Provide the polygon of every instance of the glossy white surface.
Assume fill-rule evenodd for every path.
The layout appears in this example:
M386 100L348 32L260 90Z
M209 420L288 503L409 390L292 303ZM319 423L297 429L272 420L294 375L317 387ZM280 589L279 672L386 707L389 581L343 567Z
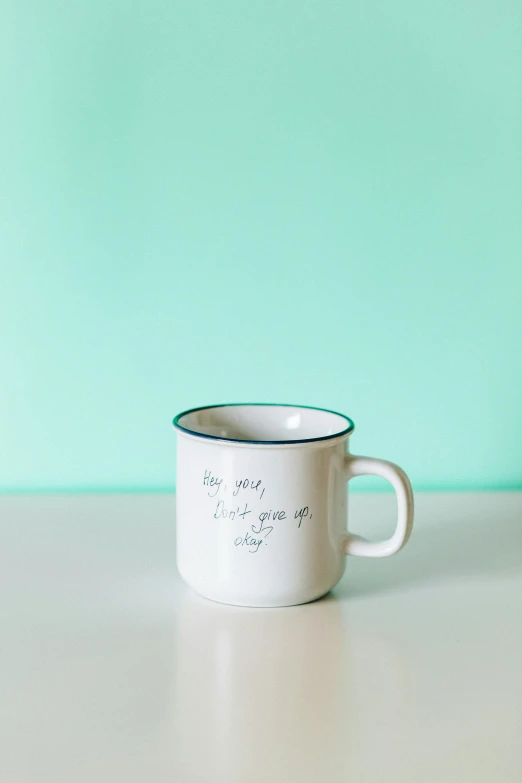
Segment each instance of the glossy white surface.
M519 783L522 778L521 602L522 494L417 495L416 528L408 547L396 557L380 561L355 558L332 595L315 603L288 609L243 609L207 602L184 587L174 568L173 497L166 496L0 497L0 776L1 783L202 783L316 783L319 779L332 783L441 783ZM351 496L352 524L366 535L388 535L395 512L392 495Z
M388 461L348 454L348 435L311 442L271 443L218 440L178 429L176 433L177 462L176 473L177 563L179 572L186 583L201 596L228 604L250 607L281 607L305 603L323 596L336 585L344 573L347 555L385 557L397 553L408 540L413 525L413 498L409 480L402 469ZM381 542L371 542L352 534L347 511L347 484L350 479L369 474L381 476L391 483L397 495L397 523L392 536ZM256 432L264 439L269 435L264 423L283 425L290 412L313 421L341 417L321 410L267 405L233 406L213 408L182 416L182 421L195 415L241 418L243 431Z
M177 560L180 576L200 595L229 604L256 607L276 607L307 602L322 596L338 582L345 568L344 543L347 523L346 480L344 469L345 442L341 439L292 447L245 448L234 444L193 437L177 432L176 501L177 535Z

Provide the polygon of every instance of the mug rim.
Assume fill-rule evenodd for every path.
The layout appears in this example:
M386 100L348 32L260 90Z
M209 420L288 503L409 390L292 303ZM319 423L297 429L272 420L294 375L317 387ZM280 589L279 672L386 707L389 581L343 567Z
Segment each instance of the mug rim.
M229 443L239 445L289 446L301 444L316 443L341 438L346 436L353 432L355 425L352 419L345 415L336 411L322 407L287 403L243 402L225 403L200 406L184 410L175 416L172 423L174 428L190 436L207 440ZM289 440L280 439L276 440L249 440L213 435L192 430L180 424L180 419L192 413L226 407L270 407L291 408L305 410L312 410L335 415L344 419L347 424L346 428L336 433L312 438L305 438Z

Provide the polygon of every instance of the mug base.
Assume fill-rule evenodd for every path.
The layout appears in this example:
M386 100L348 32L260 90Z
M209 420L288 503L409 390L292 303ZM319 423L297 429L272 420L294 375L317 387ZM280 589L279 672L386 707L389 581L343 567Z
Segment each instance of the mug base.
M319 600L328 594L333 588L324 589L308 597L302 597L297 599L252 601L244 599L234 600L228 597L222 598L207 594L200 589L196 589L191 585L186 583L191 590L201 597L212 602L225 605L247 608L282 608L306 604Z

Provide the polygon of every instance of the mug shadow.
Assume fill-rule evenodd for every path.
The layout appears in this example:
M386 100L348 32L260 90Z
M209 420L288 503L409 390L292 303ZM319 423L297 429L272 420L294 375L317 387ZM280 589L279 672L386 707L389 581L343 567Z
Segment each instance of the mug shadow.
M186 588L182 592L177 612L174 650L175 660L171 722L172 767L177 779L192 780L264 781L281 779L281 764L291 780L314 780L338 777L338 756L334 749L347 745L346 724L359 725L366 698L363 683L372 682L388 704L392 700L394 711L399 708L406 664L403 651L382 633L353 627L343 608L344 603L329 595L308 604L278 609L249 609L210 602Z
M422 527L422 517L417 521L411 538L406 548L395 557L379 559L349 558L345 577L333 591L333 595L339 597L359 597L391 591L406 590L413 587L451 580L501 574L506 575L520 571L522 567L522 510L521 497L514 495L508 509L497 516L493 510L486 514L479 508L462 511L456 510L448 516Z

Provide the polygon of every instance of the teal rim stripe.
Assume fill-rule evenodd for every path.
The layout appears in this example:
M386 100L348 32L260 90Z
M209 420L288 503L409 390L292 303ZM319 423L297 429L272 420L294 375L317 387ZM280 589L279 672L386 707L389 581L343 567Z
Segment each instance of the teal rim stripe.
M196 407L183 411L175 416L173 423L173 427L192 436L215 441L220 441L238 444L267 445L288 445L303 444L330 440L342 437L351 433L355 427L354 422L345 415L333 410L314 406L296 405L285 403L226 403L213 405ZM320 437L294 440L246 440L216 436L194 431L180 424L180 419L192 413L226 407L284 407L308 410L314 410L339 416L347 422L347 428L337 433Z

